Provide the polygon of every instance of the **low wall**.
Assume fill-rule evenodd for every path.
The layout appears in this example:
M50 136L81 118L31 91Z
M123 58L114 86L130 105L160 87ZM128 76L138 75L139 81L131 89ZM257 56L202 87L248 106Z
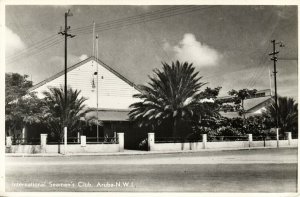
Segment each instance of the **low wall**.
M41 153L41 145L13 145L10 147L6 147L6 153Z
M252 142L246 141L224 141L220 142L207 142L206 141L205 146L203 142L190 143L153 143L150 148L150 151L171 151L190 150L213 149L218 149L243 148L247 148L264 147L264 141L250 141ZM298 145L298 139L292 139L289 144L289 140L279 140L279 147L297 147ZM268 140L266 141L265 142L265 147L277 147L277 140Z
M7 136L6 139L6 153L25 153L29 154L38 153L104 153L119 152L123 152L124 150L124 133L117 133L118 138L118 143L116 144L86 144L86 136L80 136L80 144L68 144L65 146L64 144L57 145L51 145L47 144L47 134L41 134L40 143L40 145L12 145L12 141L11 136ZM65 136L64 138L66 141L67 137L67 133L65 130ZM66 150L65 149L66 146Z
M290 145L294 147L298 147L298 139L293 139L292 138L291 143Z
M211 149L228 148L244 148L249 147L249 141L224 141L226 142L222 141L224 142L207 142L206 145L206 149Z
M298 145L298 139L292 139L291 141L290 139L290 144L289 144L289 140L279 140L279 147L297 147ZM277 140L269 140L265 141L265 146L268 147L277 147ZM252 141L251 143L251 147L260 147L264 146L264 142L262 141Z
M202 142L195 142L193 143L155 143L153 147L152 145L150 151L170 151L187 150L196 150L204 148Z
M86 146L82 146L79 144L69 144L71 145L67 145L67 153L100 153L119 152L119 144L87 144ZM47 145L46 148L46 153L58 153L59 148L61 153L63 153L65 152L63 143L62 145L61 143L60 147L58 146L60 145Z
M83 147L79 144L69 144L71 145L67 145L67 153L102 153L119 152L119 144L89 144L84 147ZM48 145L45 147L45 151L43 152L41 148L41 145L13 145L10 147L6 147L6 153L25 153L29 154L40 153L58 153L59 147L59 145ZM60 146L60 153L64 153L64 146L62 143Z

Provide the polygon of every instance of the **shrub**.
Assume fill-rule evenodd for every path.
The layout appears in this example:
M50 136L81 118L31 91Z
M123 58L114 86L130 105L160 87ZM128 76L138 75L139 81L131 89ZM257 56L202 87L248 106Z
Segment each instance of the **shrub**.
M148 139L146 138L142 140L139 144L139 150L148 150Z

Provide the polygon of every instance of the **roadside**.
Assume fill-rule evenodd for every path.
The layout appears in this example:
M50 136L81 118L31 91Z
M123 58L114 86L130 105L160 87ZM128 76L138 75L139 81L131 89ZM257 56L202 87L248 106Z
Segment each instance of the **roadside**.
M92 156L90 155L99 156L120 156L125 155L123 156L130 155L142 155L163 154L168 154L187 153L208 152L226 151L251 150L272 149L277 149L279 148L273 147L254 147L252 148L233 148L215 149L211 149L191 150L171 151L151 151L133 150L129 150L125 149L124 152L120 152L102 153L69 153L65 154L61 153L37 153L33 154L25 153L5 153L6 158L7 157L60 157L81 156ZM280 147L279 149L297 149L297 147Z
M34 157L6 157L6 165L23 165L27 163L31 165L82 165L86 164L90 165L107 164L118 164L122 165L126 164L131 165L148 165L171 164L226 164L269 163L279 164L288 163L297 163L297 148L282 148L280 149L272 149L230 150L208 151L198 151L190 152L192 151L178 152L168 152L148 154L134 154L134 151L126 151L122 154L114 155L80 155L72 156L70 155L66 156L42 157L38 156Z
M81 191L90 192L94 191L103 192L116 192L120 191L133 192L159 191L164 192L236 192L296 192L297 184L297 149L284 148L280 149L267 149L245 150L192 152L165 154L159 154L100 156L91 155L87 156L61 157L6 157L5 160L6 191L13 192L60 192ZM130 185L125 187L118 185L125 183Z

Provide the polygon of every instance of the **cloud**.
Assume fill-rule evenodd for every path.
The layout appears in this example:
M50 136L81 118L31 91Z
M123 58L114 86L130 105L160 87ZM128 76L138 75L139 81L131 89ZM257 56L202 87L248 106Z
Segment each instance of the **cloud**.
M175 58L181 61L186 61L192 63L196 66L212 66L217 65L219 61L222 56L218 51L205 44L198 41L196 39L195 35L194 35L190 33L185 33L183 39L178 43L179 44L172 47L166 41L163 46L164 50L169 50L173 51Z
M11 55L15 53L20 50L24 49L25 48L25 44L24 43L19 36L10 29L7 26L6 28L6 32L5 37L6 35L5 41L6 53L7 55Z
M82 61L88 58L88 55L84 54L82 54L79 58L80 61Z

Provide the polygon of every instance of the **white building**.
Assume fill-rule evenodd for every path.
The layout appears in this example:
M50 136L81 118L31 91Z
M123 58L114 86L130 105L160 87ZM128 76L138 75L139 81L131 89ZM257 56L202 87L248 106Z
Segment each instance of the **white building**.
M104 127L101 128L100 135L102 137L106 135L112 136L114 132L126 132L123 130L128 130L129 125L128 118L129 106L133 103L139 101L132 95L139 93L137 86L113 69L98 59L98 60L93 57L89 57L89 58L78 63L72 66L67 69L67 86L81 91L80 96L87 98L84 104L89 108L95 109L95 111L88 114L87 116L96 116L97 112L97 92L98 94L98 119L104 122ZM28 90L31 92L36 92L39 98L43 98L43 92L48 90L51 87L64 87L64 82L65 78L64 71L61 71L53 76L35 85ZM84 134L95 136L95 129L89 133Z

